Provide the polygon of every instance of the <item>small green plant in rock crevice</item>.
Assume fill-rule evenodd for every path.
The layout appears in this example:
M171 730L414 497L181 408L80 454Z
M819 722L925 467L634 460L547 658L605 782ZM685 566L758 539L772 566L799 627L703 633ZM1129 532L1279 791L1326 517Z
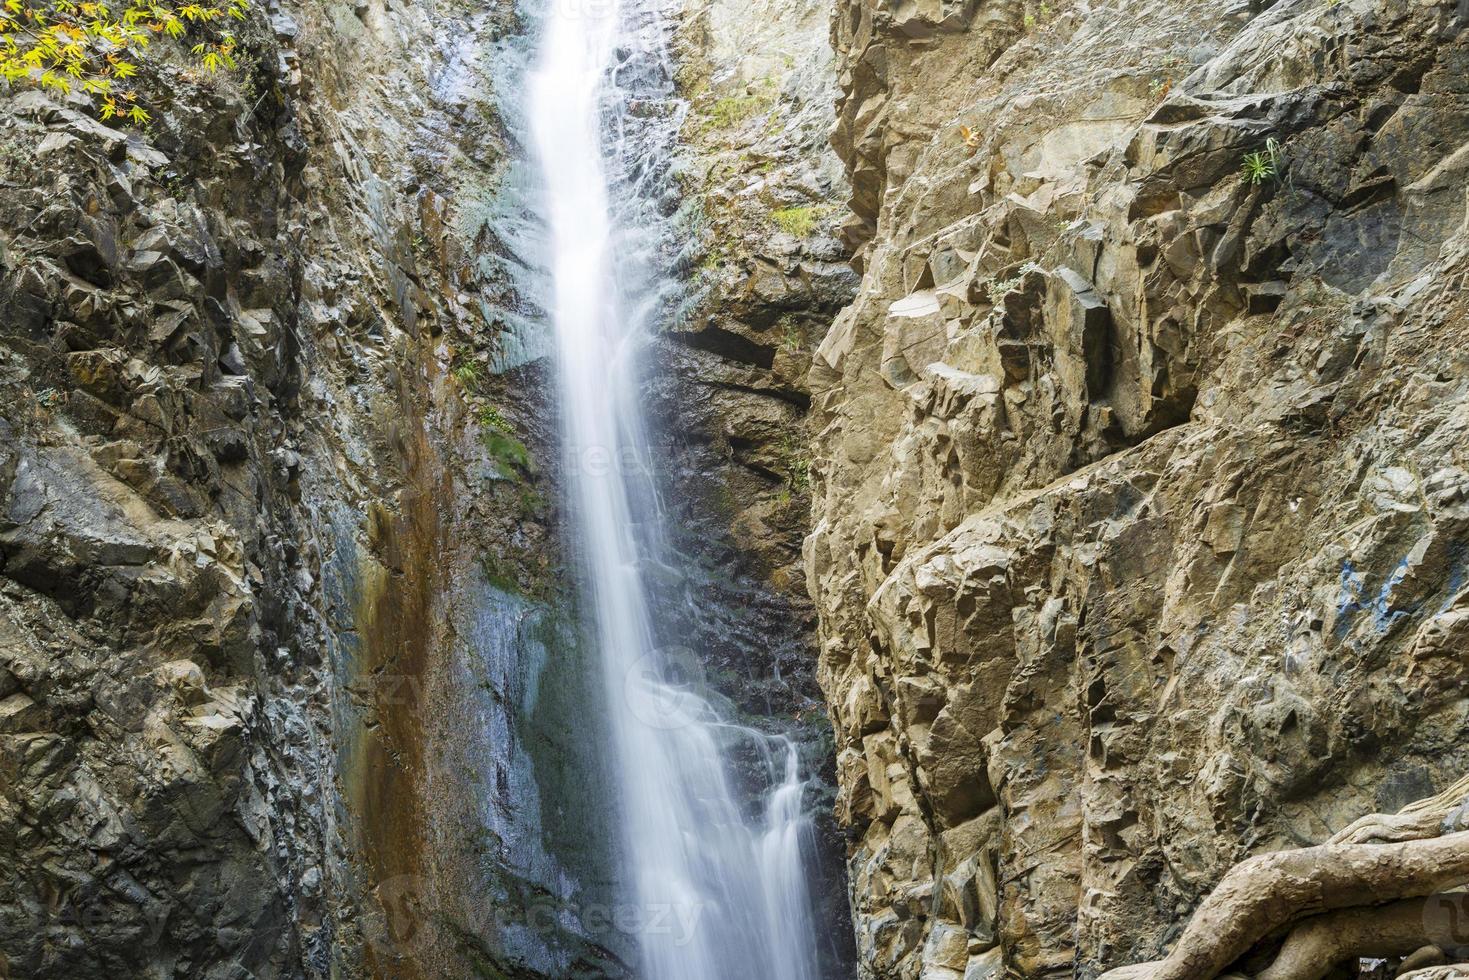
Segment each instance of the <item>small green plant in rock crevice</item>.
M806 326L795 316L788 314L781 318L777 325L781 330L781 337L780 348L785 351L794 353L803 350L807 343Z
M698 263L698 267L704 272L715 272L731 259L727 249L717 240L708 246Z
M788 480L791 487L796 492L803 493L810 489L809 461L804 458L794 458L791 462Z
M1033 271L1039 271L1040 267L1035 262L1026 262L1014 277L1002 280L992 278L985 285L985 289L990 302L994 306L998 306L1003 298L1010 293L1020 288L1027 274Z
M747 86L744 94L722 96L716 99L705 109L701 107L696 109L699 120L697 131L703 134L731 130L743 123L769 111L774 107L779 93L778 84L774 79L766 77Z
M507 432L493 428L486 428L481 435L482 442L489 456L498 464L506 476L513 477L520 473L529 472L531 459L529 451L523 443Z
M788 504L794 499L807 493L810 488L810 463L803 449L793 435L787 435L781 444L780 457L780 466L785 472L786 482L779 495L779 501L783 506Z
M504 477L514 479L531 470L531 456L529 450L514 434L514 428L497 406L486 404L477 409L476 420L480 427L480 440L490 458L494 461Z
M471 391L476 387L480 379L479 367L474 362L466 361L453 369L452 375L456 383L464 390Z
M713 129L729 129L759 113L769 101L758 95L745 96L728 96L716 100L707 114L708 126Z
M1278 178L1283 157L1281 146L1275 137L1267 138L1265 149L1258 151L1252 151L1244 155L1242 167L1246 181L1253 186L1258 186L1269 180L1274 180Z
M513 435L513 429L511 425L498 408L492 405L484 405L478 412L477 419L480 425L487 430L496 430L507 435Z
M1163 58L1159 65L1160 74L1153 76L1149 82L1149 95L1155 101L1161 101L1167 98L1174 86L1177 78L1184 73L1185 61L1176 55L1170 55Z
M817 213L815 206L798 206L779 209L771 213L772 220L785 232L797 238L808 238L816 227Z

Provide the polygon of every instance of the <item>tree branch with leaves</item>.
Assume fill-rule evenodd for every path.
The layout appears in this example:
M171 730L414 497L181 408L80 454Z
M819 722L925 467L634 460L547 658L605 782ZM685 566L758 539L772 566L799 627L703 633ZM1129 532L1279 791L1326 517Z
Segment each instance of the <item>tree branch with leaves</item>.
M66 96L76 89L91 96L102 120L122 117L140 125L150 119L132 83L146 49L157 39L179 43L207 73L235 67L236 38L226 25L246 18L250 0L228 0L220 5L158 3L134 0L114 6L101 2L74 2L70 0L5 0L0 7L0 77L9 85L30 85Z

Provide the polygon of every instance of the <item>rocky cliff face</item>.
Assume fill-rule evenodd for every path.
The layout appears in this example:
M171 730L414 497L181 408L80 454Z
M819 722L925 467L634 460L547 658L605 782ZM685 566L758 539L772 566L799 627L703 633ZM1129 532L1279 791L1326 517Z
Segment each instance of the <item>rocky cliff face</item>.
M773 703L790 712L819 706L809 645L813 623L800 568L800 543L805 532L809 485L803 421L809 402L804 386L816 337L852 294L856 282L835 235L847 190L840 163L825 142L832 122L833 56L825 35L825 7L819 2L755 4L702 0L684 8L674 39L685 115L680 131L678 224L687 236L677 260L689 284L654 353L652 403L669 465L677 527L684 549L709 569L709 589L725 589L733 574L735 591L723 604L759 611L731 636L730 623L714 625L694 646L734 646L714 656L715 670L769 681L767 691L748 689L737 697L743 709L757 715Z
M615 977L629 973L630 938L609 922L608 845L615 837L598 750L596 669L578 643L556 526L555 418L533 304L516 275L525 163L511 126L536 6L364 2L256 8L240 32L241 71L202 79L162 54L143 65L152 125L133 132L98 122L85 103L17 89L0 101L0 386L0 853L10 887L0 897L0 976L430 976ZM797 569L807 496L801 420L810 347L856 283L835 237L844 175L828 147L833 75L822 4L751 9L719 2L688 11L679 32L691 109L679 202L689 218L688 309L660 346L654 401L668 427L674 501L698 566L688 589L715 600L689 643L708 652L712 684L746 720L799 737L812 770L830 770L830 743L811 669L811 614ZM833 975L851 958L840 861L826 869ZM741 30L759 29L765 58L751 56ZM828 823L827 854L842 849Z
M806 542L807 572L821 622L821 679L837 725L841 816L855 836L850 861L862 976L890 978L1085 977L1166 951L1197 902L1244 855L1323 841L1355 818L1442 790L1467 768L1463 690L1469 478L1464 276L1469 270L1469 14L1461 3L1354 0L1251 4L850 1L833 16L842 90L835 142L851 176L853 216L844 227L863 283L821 344L812 369L814 530Z
M421 976L495 961L504 948L494 925L469 918L506 862L461 818L470 790L430 776L458 751L453 720L479 688L456 674L476 650L457 639L455 583L513 579L530 593L555 574L554 538L532 451L545 437L534 384L488 381L496 281L474 255L492 250L477 219L503 165L503 143L483 62L493 40L516 24L509 9L367 3L257 9L241 30L241 72L202 79L160 57L143 66L153 123L126 133L97 122L84 105L18 89L4 97L0 358L0 638L0 848L8 885L0 899L0 976Z
M295 629L320 562L294 503L321 473L302 463L303 432L285 417L304 398L301 254L286 244L307 231L290 207L290 186L300 187L306 145L291 97L301 82L276 35L259 18L250 24L251 66L243 87L181 87L179 108L209 122L196 127L160 108L151 138L109 129L72 107L24 91L7 99L4 292L3 589L3 838L8 882L0 944L13 976L93 976L185 970L208 976L222 962L265 973L305 960L326 969L337 928L326 897L340 869L330 850L336 831L320 785L298 773L333 770L322 737L324 648ZM284 16L275 27L288 40L296 29Z
M1300 0L1236 5L935 0L751 3L700 0L680 20L683 170L667 205L686 228L687 303L658 346L653 400L673 467L671 504L710 614L690 637L734 712L800 739L813 768L830 757L811 669L811 620L819 616L819 676L836 730L836 813L846 828L860 975L921 980L1080 977L1163 953L1222 874L1244 855L1323 841L1359 816L1432 794L1467 770L1463 651L1469 638L1469 415L1463 282L1469 271L1469 12L1460 1ZM15 89L0 111L0 751L0 976L618 976L628 973L628 939L582 914L608 898L595 731L558 548L552 406L506 251L512 247L517 179L501 116L526 53L512 6L365 2L261 8L241 30L242 73L201 79L161 58L145 67L155 121L139 132L97 122L80 103ZM827 907L834 971L847 959L841 901Z

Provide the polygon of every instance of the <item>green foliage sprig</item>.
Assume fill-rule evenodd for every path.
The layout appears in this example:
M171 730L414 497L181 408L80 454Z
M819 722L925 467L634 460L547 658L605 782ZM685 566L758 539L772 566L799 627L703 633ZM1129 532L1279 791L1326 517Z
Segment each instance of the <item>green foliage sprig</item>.
M92 95L102 120L123 117L140 125L150 118L131 85L143 51L157 38L180 43L208 73L235 67L237 41L224 26L231 20L244 20L250 0L225 0L219 5L128 0L114 7L104 2L74 2L70 0L5 0L0 7L0 76L9 84L29 84L64 95L76 90Z
M771 212L771 218L785 232L797 238L808 238L816 228L818 218L816 210L813 206L799 206L779 209Z
M1242 168L1247 182L1255 186L1278 177L1283 156L1282 148L1277 140L1272 137L1267 139L1265 150L1246 153L1243 159Z

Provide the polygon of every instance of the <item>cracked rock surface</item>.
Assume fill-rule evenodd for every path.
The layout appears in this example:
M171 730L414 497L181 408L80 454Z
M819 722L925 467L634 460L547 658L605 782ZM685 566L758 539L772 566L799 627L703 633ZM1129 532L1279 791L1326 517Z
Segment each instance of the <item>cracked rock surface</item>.
M921 3L851 0L833 14L842 92L834 142L850 173L853 214L843 228L863 281L813 360L813 528L804 553L820 621L820 677L838 730L839 814L854 835L849 868L864 978L1094 977L1110 967L1160 958L1197 904L1236 861L1253 853L1320 843L1365 813L1389 812L1447 786L1466 770L1463 642L1469 637L1469 395L1464 278L1469 269L1469 23L1461 4L1388 0L1225 5L1197 3Z
M364 2L354 6L261 4L239 28L239 71L200 78L162 56L141 66L152 124L128 131L97 121L82 98L55 99L19 86L0 96L0 836L0 977L417 977L423 965L402 917L403 882L428 892L421 851L437 800L421 781L434 663L444 659L427 597L443 584L425 566L471 568L475 555L441 551L426 501L461 479L451 512L460 540L495 549L508 564L546 551L548 517L505 502L473 447L480 399L447 377L488 343L480 302L494 290L467 257L477 243L458 220L501 156L498 128L473 69L488 26L509 23L506 11Z

